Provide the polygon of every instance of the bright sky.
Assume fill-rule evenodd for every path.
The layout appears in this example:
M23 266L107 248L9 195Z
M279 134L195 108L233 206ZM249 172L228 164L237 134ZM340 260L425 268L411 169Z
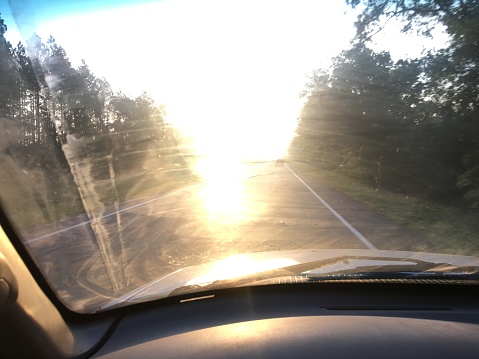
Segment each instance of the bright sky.
M23 37L35 30L44 39L52 35L65 49L74 65L78 65L83 57L97 76L103 76L116 88L134 97L146 89L159 103L166 103L170 121L194 136L197 149L201 154L211 154L221 148L223 156L247 159L270 159L283 156L293 135L301 104L298 96L313 69L327 66L330 58L346 48L354 34L353 23L357 15L347 8L342 0L263 0L228 1L224 0L169 0L132 5L123 0L121 7L115 9L107 8L112 1L105 2L86 0L80 2L54 1L53 5L41 0L37 0L27 5L28 1L12 4ZM419 43L414 47L404 37L394 38L397 56L418 56L423 46ZM18 35L10 25L6 37L14 39ZM78 4L88 4L89 12L82 11ZM44 8L32 8L44 3L48 5ZM379 41L390 43L391 38Z

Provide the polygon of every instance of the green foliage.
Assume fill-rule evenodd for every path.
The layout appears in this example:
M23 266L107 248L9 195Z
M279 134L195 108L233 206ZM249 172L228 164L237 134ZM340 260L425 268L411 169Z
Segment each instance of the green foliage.
M448 31L452 31L451 25L457 20L462 21L471 16L478 5L478 0L465 0L461 1L449 0L346 0L347 4L354 8L362 5L363 9L355 24L357 32L357 39L363 42L370 40L375 34L383 29L389 20L395 18L401 20L403 26L402 31L405 32L415 31L426 36L431 36L431 31L439 24L447 25Z
M15 101L17 97L17 93L12 93L11 89L18 80L18 75L11 69L15 69L15 64L11 56L12 50L11 44L4 38L4 34L7 30L7 27L3 19L0 18L0 117L10 117L9 115L11 103Z
M64 49L50 36L45 42L36 34L29 39L26 46L20 42L14 49L5 39L4 34L8 28L0 17L0 92L0 116L20 123L21 138L20 143L24 146L38 143L45 144L53 142L59 146L64 142L67 134L89 138L94 142L104 137L114 137L101 143L110 147L109 151L142 142L155 142L170 146L176 137L174 130L164 121L165 109L156 105L151 97L145 93L135 99L130 98L121 93L115 94L106 80L95 76L84 61L77 69L73 67Z
M465 190L465 198L470 202L472 207L479 208L479 151L476 151L465 156L464 160L467 170L457 178L457 186Z
M146 92L135 98L113 91L106 80L95 75L84 61L77 69L73 67L65 50L50 36L45 43L36 33L25 44L20 43L14 48L3 37L8 28L0 17L0 125L9 127L9 135L0 154L0 159L15 166L16 172L10 176L16 178L28 173L28 179L18 184L8 180L7 187L20 187L1 197L14 208L22 186L29 186L31 190L18 212L25 212L22 227L60 219L64 216L82 213L81 202L66 158L63 149L69 138L77 141L75 159L78 165L86 167L99 192L89 195L102 197L108 205L120 200L131 199L135 196L149 195L181 185L183 181L176 178L174 182L168 175L153 172L180 164L187 172L187 165L178 149L177 134L174 128L165 121L166 112L164 106L158 106ZM68 192L72 193L71 208L62 202ZM166 152L176 162L165 160L161 156ZM184 172L185 179L192 180L192 174ZM32 199L37 206L27 205ZM31 178L37 178L36 184ZM49 152L50 158L44 157Z
M353 8L359 6L363 9L356 23L357 34L352 46L335 58L330 69L316 71L312 76L303 95L307 97L298 128L298 136L292 144L292 154L304 154L319 167L340 172L371 187L388 189L442 202L461 204L464 199L470 207L477 208L479 201L479 47L479 1L409 0L346 0ZM438 24L443 25L450 38L448 48L435 52L431 51L418 59L403 59L393 64L388 53L374 53L365 45L393 18L402 20L404 33L414 31L430 36L432 29Z
M420 106L420 86L415 86L420 73L418 61L401 61L394 65L388 53L375 53L364 45L358 44L344 51L334 59L331 69L317 71L312 75L305 94L308 98L303 109L298 129L298 136L293 143L297 155L306 155L324 169L333 169L348 175L373 188L387 187L394 188L398 186L397 176L405 171L396 168L394 164L407 165L412 139L418 122L417 112L411 111L412 106Z
M336 171L320 170L315 166L300 163L296 163L294 168L299 168L304 172L319 179L325 184L342 192L371 208L382 213L402 226L413 230L397 241L391 240L389 246L398 250L427 251L468 255L472 255L479 252L477 245L477 234L479 229L477 219L477 213L466 211L456 206L449 206L417 197L409 196L384 190L379 191L360 185L350 177ZM422 240L417 240L419 235Z

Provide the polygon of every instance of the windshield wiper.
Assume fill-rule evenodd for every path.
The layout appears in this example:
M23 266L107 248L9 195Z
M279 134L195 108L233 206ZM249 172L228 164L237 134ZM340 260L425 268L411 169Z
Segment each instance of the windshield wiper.
M432 279L444 281L445 280L468 283L479 282L479 265L454 265L444 260L440 261L434 261L420 260L412 256L408 257L382 256L363 256L345 255L314 261L300 263L263 271L241 275L231 278L223 278L220 273L215 281L215 274L199 272L197 277L193 277L187 272L187 268L178 270L162 278L158 279L123 296L107 303L100 308L103 309L120 306L127 302L145 301L156 299L202 293L212 294L213 291L238 287L284 284L313 283L337 281L383 280L408 281Z
M475 281L479 280L479 274L477 273L470 274L466 273L453 272L431 271L414 272L410 271L394 272L387 271L383 272L376 271L374 272L368 272L346 273L338 274L338 273L321 276L305 276L310 282L319 281L333 280L378 279L404 279L408 280L419 279L452 280L471 280Z
M470 280L479 280L479 267L467 266L453 266L447 263L438 263L419 260L412 258L404 258L349 256L343 256L330 259L304 263L230 279L217 280L210 283L181 286L171 292L168 297L192 293L223 289L234 287L242 287L255 285L278 284L311 283L315 282L337 280L384 279L393 279L411 280L415 279Z

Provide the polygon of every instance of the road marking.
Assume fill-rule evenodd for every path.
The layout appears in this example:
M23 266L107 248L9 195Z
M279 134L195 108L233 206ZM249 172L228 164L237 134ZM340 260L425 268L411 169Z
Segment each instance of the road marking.
M179 193L186 190L205 184L205 181L197 184L184 188L166 194L138 204L121 209L122 210L112 212L99 217L98 219L103 219L134 208L150 203L162 198ZM23 243L30 244L42 239L58 234L62 233L81 226L88 224L92 222L92 220L88 220L50 233L48 233L28 240ZM243 180L252 178L261 175L254 175L245 177L237 180L243 181ZM124 201L123 204L130 202L135 200Z
M204 184L203 182L197 184L168 193L154 198L150 200L133 205L101 216L97 219L103 219L117 214L126 211L145 205L166 197L179 193ZM78 227L88 224L92 222L92 220L88 220L62 229L49 233L45 234L35 238L25 241L26 244L30 244L42 239L61 233L65 232Z
M307 184L288 166L285 163L285 167L289 169L294 176L318 199L336 218L340 221L360 240L370 249L378 249L370 242L355 228L343 217L333 208L322 198Z

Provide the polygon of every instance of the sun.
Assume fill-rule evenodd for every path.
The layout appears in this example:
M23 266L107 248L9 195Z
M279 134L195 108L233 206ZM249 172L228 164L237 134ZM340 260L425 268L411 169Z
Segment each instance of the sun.
M180 0L127 5L114 9L98 9L87 14L77 13L63 15L40 24L39 34L47 38L51 33L66 50L74 64L83 58L96 75L103 76L115 87L127 94L138 94L147 90L157 102L166 104L170 122L192 137L202 155L210 156L216 151L223 151L248 160L264 160L283 156L293 136L301 104L297 96L307 80L306 76L315 67L320 66L349 40L353 26L339 26L334 37L320 36L333 26L333 17L327 12L343 15L345 5L330 1L326 6L315 0L291 1L266 0L262 1ZM97 24L87 28L83 24Z

